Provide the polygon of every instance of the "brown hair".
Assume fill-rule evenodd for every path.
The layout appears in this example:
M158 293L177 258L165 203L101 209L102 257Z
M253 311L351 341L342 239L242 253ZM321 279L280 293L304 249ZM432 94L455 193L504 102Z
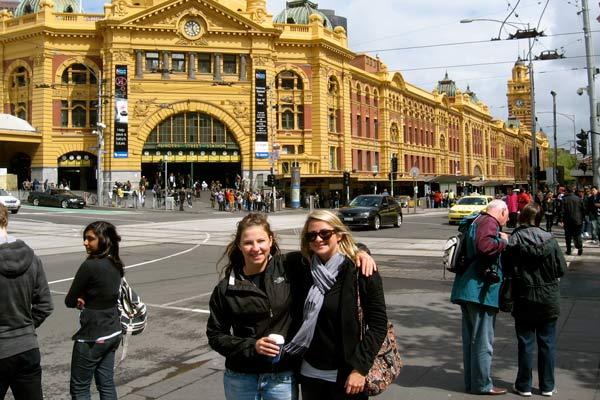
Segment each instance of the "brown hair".
M325 222L332 226L335 232L342 235L342 238L339 243L340 253L348 257L352 260L355 260L358 251L357 246L349 230L341 221L338 216L329 210L319 209L309 214L302 231L301 236L301 251L304 256L309 259L312 255L310 248L310 243L306 240L305 235L308 231L308 227L311 221L315 220Z
M256 226L262 227L267 234L272 240L270 252L271 255L281 254L276 240L266 216L256 213L250 213L237 223L237 230L234 238L227 246L224 253L217 263L217 267L225 259L225 264L221 270L221 276L227 276L231 273L232 269L242 268L244 265L244 259L243 254L239 247L243 233L249 228Z
M0 202L0 228L6 228L8 224L8 211L6 207L2 204Z
M520 224L524 224L538 226L540 225L542 217L542 210L540 206L536 203L528 203L523 209L519 215L518 221Z

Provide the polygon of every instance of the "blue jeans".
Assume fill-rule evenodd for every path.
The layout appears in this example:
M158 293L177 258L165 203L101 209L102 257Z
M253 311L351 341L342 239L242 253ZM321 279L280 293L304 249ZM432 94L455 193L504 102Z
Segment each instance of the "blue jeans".
M296 379L292 371L273 373L255 374L239 373L227 369L224 374L224 380L225 398L228 400L298 400L298 387Z
M101 400L117 400L117 395L114 380L114 372L115 354L121 339L120 334L119 336L109 339L102 343L90 342L82 342L74 341L73 351L71 365L70 392L73 400L90 400L90 387L93 377Z
M465 303L461 305L462 315L462 334L464 377L465 388L467 392L478 393L482 393L487 392L492 389L493 383L491 377L491 365L493 352L494 330L497 310L473 303Z
M534 363L534 356L536 340L537 340L538 354L537 360L538 368L538 375L540 390L544 392L549 392L553 390L555 386L554 376L555 354L556 324L556 319L538 323L530 323L526 321L515 320L515 327L518 343L518 371L515 386L519 391L531 391L532 387L532 371Z

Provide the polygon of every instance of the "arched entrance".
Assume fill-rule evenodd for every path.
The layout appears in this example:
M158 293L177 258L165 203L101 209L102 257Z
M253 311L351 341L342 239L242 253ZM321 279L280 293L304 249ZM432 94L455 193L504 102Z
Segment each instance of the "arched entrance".
M30 156L24 153L17 153L9 160L8 173L17 175L19 188L21 188L24 180L29 180L31 176L31 160Z
M234 187L241 174L241 163L240 148L231 131L223 122L206 113L198 111L186 111L169 116L159 123L150 133L143 148L142 155L142 174L150 182L164 186L164 161L167 161L167 175L173 175L178 187L183 186L189 187L196 181L206 181L209 185L211 181L219 181L224 187Z
M67 186L72 190L95 190L97 186L96 171L97 159L95 155L85 152L69 152L58 158L58 180L57 185Z

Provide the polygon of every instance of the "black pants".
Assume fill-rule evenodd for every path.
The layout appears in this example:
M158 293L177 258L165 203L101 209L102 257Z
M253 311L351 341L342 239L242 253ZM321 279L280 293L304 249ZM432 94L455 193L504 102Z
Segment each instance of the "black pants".
M368 399L367 395L363 393L355 395L349 395L345 393L345 388L336 383L328 382L323 380L306 377L302 375L300 379L301 385L302 400L359 400Z
M4 359L0 359L0 399L4 399L9 387L15 400L43 400L41 380L42 372L40 364L40 356L39 349L35 348Z
M553 223L554 221L554 216L551 214L545 214L546 226L546 230L547 232L551 232Z
M582 232L582 225L569 225L565 224L564 227L566 246L567 252L571 252L571 244L573 240L576 249L582 250L583 246L581 234Z
M518 214L517 212L510 212L509 215L508 227L514 228L516 226Z

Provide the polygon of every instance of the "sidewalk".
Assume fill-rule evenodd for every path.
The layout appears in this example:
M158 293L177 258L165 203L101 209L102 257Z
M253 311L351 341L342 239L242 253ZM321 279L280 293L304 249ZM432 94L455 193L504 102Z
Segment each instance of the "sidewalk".
M427 400L476 399L482 397L463 393L462 381L462 359L459 308L448 302L451 281L414 282L386 277L386 297L389 318L394 322L405 365L399 378L379 399ZM573 259L561 286L561 316L558 322L556 376L558 394L553 397L563 399L594 400L600 399L600 274L600 266L595 260ZM222 378L224 359L212 351L204 344L175 366L121 385L118 389L122 400L146 400L150 399L171 400L224 399ZM514 382L517 366L516 357L517 351L513 319L509 314L500 313L497 320L493 372L496 386L510 388ZM510 393L500 398L517 398L520 396ZM542 398L536 388L534 397ZM534 370L534 388L538 386ZM201 342L207 343L203 331Z

